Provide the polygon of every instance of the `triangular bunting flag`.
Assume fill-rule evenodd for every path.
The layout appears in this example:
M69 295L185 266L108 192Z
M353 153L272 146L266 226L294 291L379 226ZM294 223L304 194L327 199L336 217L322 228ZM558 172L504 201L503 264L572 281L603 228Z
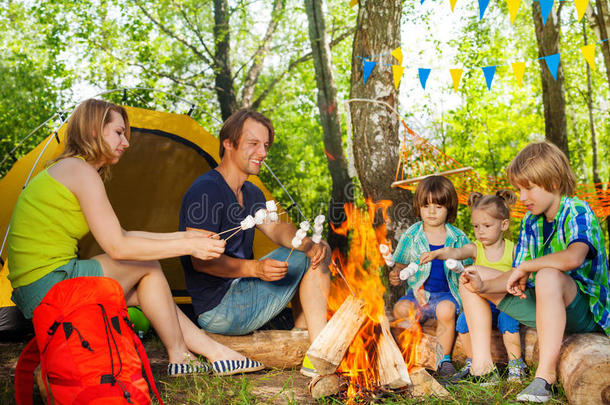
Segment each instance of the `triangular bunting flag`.
M450 0L450 2L452 13L454 10L455 6L457 2L457 0Z
M392 69L394 82L395 88L398 89L401 79L402 74L405 68L401 66L397 65L392 65Z
M479 5L479 9L480 13L479 12L480 18L481 21L483 17L487 7L488 7L489 1L490 0L478 0Z
M488 66L486 67L482 67L482 69L486 82L489 91L491 91L491 88L492 82L496 72L496 66Z
M424 5L423 4L425 0L420 0L420 5Z
M423 68L419 68L418 71L419 79L423 89L425 90L427 80L429 76L431 69Z
M543 25L545 25L548 17L553 7L554 1L555 0L539 0L540 4L542 17Z
M391 55L398 61L398 65L402 65L403 57L403 55L400 47L398 47L392 51Z
M523 79L525 70L525 62L513 62L512 65L513 71L518 85L521 86L522 84Z
M549 55L544 57L543 59L544 59L550 72L554 79L555 80L557 80L558 64L559 66L560 58L560 53L556 53L556 54Z
M589 44L587 45L580 48L580 49L587 62L591 68L591 69L596 70L595 62L594 57L595 59L595 44Z
M582 18L588 5L589 1L590 0L574 0L574 2L577 12L577 18L579 22Z
M452 78L454 89L455 92L457 92L462 74L463 73L463 69L450 69L450 73Z
M507 3L509 11L511 24L513 24L520 6L521 0L507 0Z
M370 61L364 61L363 64L363 80L365 85L370 75L377 63L378 62Z
M358 0L351 0L350 3L350 7L353 7L358 4Z

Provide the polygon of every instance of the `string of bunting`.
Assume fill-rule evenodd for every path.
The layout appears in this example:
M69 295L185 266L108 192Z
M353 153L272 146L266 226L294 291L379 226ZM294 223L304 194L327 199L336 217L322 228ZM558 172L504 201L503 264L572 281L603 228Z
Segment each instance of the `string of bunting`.
M532 0L535 1L539 1L540 3L543 24L546 24L547 19L553 7L555 0ZM506 0L510 16L511 25L513 24L521 4L521 0ZM590 0L573 0L575 5L578 19L579 22L584 15L586 9ZM477 0L479 7L479 20L482 20L490 0ZM453 13L458 0L449 0L451 9ZM350 0L350 7L353 7L358 4L358 0ZM425 0L420 0L422 6ZM569 1L567 0L557 0L560 1Z
M565 54L579 50L592 70L596 70L595 59L595 46L609 40L606 39L574 49L529 60L530 62L543 59L553 78L557 80L558 67L561 59L561 53ZM376 66L391 66L393 75L394 85L398 90L406 66L402 66L403 56L401 46L392 51L390 55L395 58L398 64L387 64L372 60L368 57L358 56L363 60L362 64L363 70L363 79L365 85ZM498 67L509 66L509 63L479 67L465 68L454 68L449 70L455 92L457 93L464 70L474 70L481 69L485 79L488 90L491 91L492 84ZM521 87L525 71L527 59L526 61L519 61L510 63L517 84ZM421 86L424 90L432 69L428 68L417 68ZM380 58L389 55L387 54L373 56Z

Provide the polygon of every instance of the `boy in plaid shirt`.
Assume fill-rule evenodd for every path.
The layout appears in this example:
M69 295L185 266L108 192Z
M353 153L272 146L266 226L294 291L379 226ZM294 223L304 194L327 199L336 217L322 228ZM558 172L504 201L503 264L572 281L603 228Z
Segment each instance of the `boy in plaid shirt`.
M599 222L586 202L573 196L576 180L565 155L554 145L542 142L528 145L516 156L507 169L508 180L519 189L521 201L529 211L523 218L512 270L501 275L488 268L469 269L460 279L460 292L471 334L473 350L472 374L484 378L495 370L489 349L489 308L487 300L496 304L499 309L526 325L537 329L540 349L539 364L533 382L516 396L518 401L545 402L551 397L551 386L556 380L556 369L564 333L603 332L610 336L610 306L607 259Z

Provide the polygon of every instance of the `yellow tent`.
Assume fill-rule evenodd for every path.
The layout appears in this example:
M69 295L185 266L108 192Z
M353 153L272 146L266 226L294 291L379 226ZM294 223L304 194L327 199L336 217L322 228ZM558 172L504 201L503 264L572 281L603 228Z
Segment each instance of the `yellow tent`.
M197 176L217 166L219 141L188 116L130 107L126 107L130 119L131 131L130 147L118 163L111 170L111 178L106 184L108 196L124 229L157 232L172 232L178 229L179 210L183 195ZM10 298L12 289L6 277L8 273L5 240L13 208L20 192L25 184L45 167L45 163L62 152L65 129L64 124L56 136L52 133L32 151L17 161L0 182L0 236L2 240L2 270L0 274L0 332L5 328L3 324L4 313L11 313L7 329L11 329L12 316L16 309ZM161 263L177 303L191 302L186 293L183 272L179 259L163 259ZM255 257L260 257L278 247L257 230L253 246ZM102 252L89 233L79 244L79 256L84 259ZM257 177L248 179L262 189L267 199L274 199Z

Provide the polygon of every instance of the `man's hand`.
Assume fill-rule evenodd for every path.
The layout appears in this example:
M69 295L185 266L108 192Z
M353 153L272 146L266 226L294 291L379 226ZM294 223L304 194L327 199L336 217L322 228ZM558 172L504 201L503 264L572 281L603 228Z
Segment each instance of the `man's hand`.
M523 299L527 298L524 292L526 288L526 283L529 276L529 273L523 271L515 268L511 274L508 279L506 288L509 293Z
M312 269L316 269L322 262L326 263L328 265L330 262L330 247L326 241L323 240L316 244L312 242L312 246L305 252L306 256L311 260Z
M483 282L480 276L476 270L472 268L467 268L460 276L459 283L468 290L476 294L480 294L483 286Z
M255 262L255 269L254 276L264 281L275 281L280 280L285 277L288 270L288 266L287 262L270 259L260 260Z
M400 285L401 281L399 277L399 270L395 268L388 273L389 279L389 281L392 286L396 286Z

